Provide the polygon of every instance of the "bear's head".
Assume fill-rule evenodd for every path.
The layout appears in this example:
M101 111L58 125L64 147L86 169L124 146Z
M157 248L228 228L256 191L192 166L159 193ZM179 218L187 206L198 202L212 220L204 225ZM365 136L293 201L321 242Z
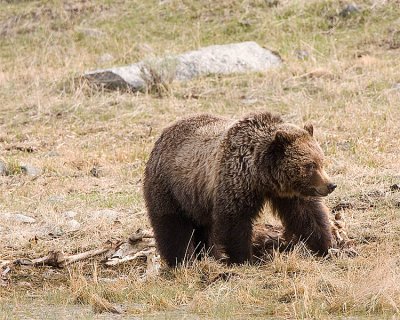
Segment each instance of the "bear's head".
M326 196L332 192L336 187L327 174L324 169L324 155L322 150L313 136L313 125L307 125L302 129L295 126L286 124L276 131L275 136L266 153L263 162L268 161L268 171L265 178L271 177L279 196L297 196L310 197L308 196L321 197Z

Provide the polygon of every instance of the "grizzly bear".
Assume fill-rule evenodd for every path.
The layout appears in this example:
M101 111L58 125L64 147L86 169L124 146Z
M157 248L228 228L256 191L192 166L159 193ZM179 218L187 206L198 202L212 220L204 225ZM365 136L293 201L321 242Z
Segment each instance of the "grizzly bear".
M179 121L164 130L155 144L146 166L144 178L144 195L149 217L161 257L172 267L199 257L204 251L229 264L238 264L252 261L252 235L253 223L266 203L270 204L274 213L281 221L285 229L285 239L303 240L311 250L320 255L326 254L332 242L328 211L322 200L336 188L323 169L324 154L313 136L313 125L306 125L303 129L285 122L278 116L266 112L251 115L235 121L209 115L199 115Z

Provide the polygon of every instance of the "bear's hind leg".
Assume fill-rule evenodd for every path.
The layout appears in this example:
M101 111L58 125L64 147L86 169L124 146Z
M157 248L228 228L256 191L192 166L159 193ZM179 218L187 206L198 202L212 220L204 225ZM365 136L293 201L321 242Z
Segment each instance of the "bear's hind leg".
M191 220L179 206L170 194L166 193L161 187L161 183L145 184L144 192L148 214L153 229L157 247L162 258L167 262L168 266L173 267L183 263L194 257L193 235L194 231L194 226ZM152 186L151 189L148 185Z
M162 258L167 262L168 266L173 267L177 266L185 262L187 262L193 259L195 255L193 240L194 228L192 222L181 213L176 212L175 214L161 215L152 220L152 224L158 249Z
M210 253L211 248L210 241L210 232L209 227L205 226L196 226L194 233L193 242L194 247L195 251L195 258L199 260Z

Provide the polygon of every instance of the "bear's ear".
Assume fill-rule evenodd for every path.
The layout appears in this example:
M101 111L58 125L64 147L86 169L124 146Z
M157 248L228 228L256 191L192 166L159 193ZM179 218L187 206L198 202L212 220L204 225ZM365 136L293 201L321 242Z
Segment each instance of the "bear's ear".
M295 140L295 136L292 134L286 131L282 130L278 130L275 135L275 141L282 144L287 144L292 142Z
M309 124L304 125L304 129L312 136L313 136L314 129L312 124L311 123Z

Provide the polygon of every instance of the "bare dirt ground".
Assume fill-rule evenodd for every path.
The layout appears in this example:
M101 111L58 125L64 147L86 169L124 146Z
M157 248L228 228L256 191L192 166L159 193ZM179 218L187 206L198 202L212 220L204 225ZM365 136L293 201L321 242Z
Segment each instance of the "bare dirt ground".
M327 260L315 258L301 250L278 255L261 266L225 267L209 259L185 269L164 272L161 276L143 281L133 265L104 269L96 259L63 269L16 267L0 284L0 318L109 318L113 317L218 318L361 318L394 319L400 317L400 191L396 187L400 182L400 113L399 109L400 89L400 2L358 0L356 10L346 8L346 2L313 0L243 1L177 1L101 1L70 0L66 1L2 1L0 6L0 159L7 168L6 175L0 175L0 260L38 257L54 249L70 254L100 247L107 241L125 239L138 228L149 226L141 191L143 169L150 150L161 129L182 116L206 112L237 118L247 113L267 110L281 114L286 120L300 125L312 121L318 139L328 158L327 170L339 186L327 200L331 209L342 211L359 256L354 258L339 257ZM135 93L97 90L76 79L88 70L132 63L150 57L196 49L202 46L250 40L279 52L284 61L283 66L265 73L203 78L186 83L173 83L162 92ZM21 213L36 220L31 223L9 221L6 213ZM101 312L103 303L111 303L125 312L120 316ZM267 207L260 221L273 221ZM227 280L217 275L231 271L235 276Z

